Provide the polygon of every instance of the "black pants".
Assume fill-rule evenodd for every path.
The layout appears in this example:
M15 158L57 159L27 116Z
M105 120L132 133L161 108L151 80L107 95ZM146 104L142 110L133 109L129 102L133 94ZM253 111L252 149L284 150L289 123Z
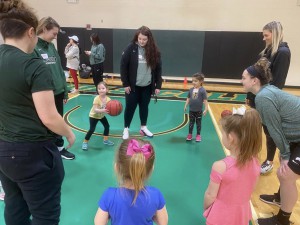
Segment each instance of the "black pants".
M103 63L101 63L97 64L91 65L92 72L92 76L94 84L96 88L96 92L98 93L97 89L97 85L101 82L103 81L103 74L104 70Z
M151 97L151 85L147 85L149 86L143 87L135 86L135 90L130 92L130 94L125 93L125 97L126 103L124 115L124 126L126 127L130 127L137 105L139 105L139 114L142 127L143 125L144 127L147 123L148 113L148 107Z
M90 117L89 116L90 126L89 131L87 133L85 137L86 140L89 140L91 136L95 130L96 126L99 120L101 122L104 127L104 131L103 134L104 136L108 136L109 134L109 128L110 126L106 117L104 117L101 119L97 119Z
M273 161L275 156L276 150L276 145L272 138L271 137L266 126L264 125L263 124L263 129L266 136L266 140L267 154L267 160L269 161Z
M64 108L64 93L62 93L54 96L55 100L55 104L58 112L63 118ZM64 145L64 141L62 137L63 136L57 135L56 134L56 138L55 143L57 147L63 147Z
M6 225L57 225L59 221L61 209L60 203L61 197L61 187L64 176L64 170L62 160L59 152L53 141L49 141L30 143L16 143L0 141L0 177L5 194L5 204L4 215ZM32 221L30 218L32 215Z
M196 122L196 129L197 135L200 135L201 130L202 116L202 111L198 112L194 112L190 111L189 114L189 121L190 119L189 126L189 134L192 134L193 132L194 125Z

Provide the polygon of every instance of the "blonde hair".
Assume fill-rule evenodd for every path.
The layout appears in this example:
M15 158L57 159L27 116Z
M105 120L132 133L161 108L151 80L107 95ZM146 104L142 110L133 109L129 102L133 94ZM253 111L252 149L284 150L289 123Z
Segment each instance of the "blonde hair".
M144 190L144 182L148 179L152 172L155 158L155 153L153 147L150 142L140 139L127 139L122 142L118 150L117 150L115 159L116 165L116 171L120 185L126 181L130 181L133 185L135 192L134 198L131 204L135 204L138 194L142 190ZM127 154L128 145L131 140L136 140L141 148L144 145L149 144L152 151L151 155L147 160L143 153L139 152L132 155Z
M240 151L237 158L237 166L242 167L254 157L258 157L258 153L260 152L262 144L262 138L261 127L262 129L261 119L259 113L254 109L247 109L244 115L239 115L235 114L225 117L220 120L221 126L226 134L233 133L237 136L237 146Z
M272 37L271 52L271 56L273 56L278 50L280 44L283 40L283 28L280 22L274 21L271 22L267 24L263 27L263 30L267 30L272 33ZM261 51L260 55L263 56L265 52L270 46L268 46L266 45L262 52Z
M55 27L60 28L60 25L51 17L46 17L42 18L39 22L37 29L37 35L39 35L43 33L44 28L47 28L45 29L50 30L54 28Z

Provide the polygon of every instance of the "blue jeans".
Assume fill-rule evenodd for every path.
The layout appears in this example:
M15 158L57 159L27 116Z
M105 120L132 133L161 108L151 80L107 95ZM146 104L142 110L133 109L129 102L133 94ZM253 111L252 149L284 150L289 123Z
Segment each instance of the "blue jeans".
M53 141L31 142L22 143L6 142L0 140L0 177L5 193L5 204L4 215L6 225L57 225L59 221L61 209L60 203L61 197L61 187L64 177L64 170L60 154L56 146Z

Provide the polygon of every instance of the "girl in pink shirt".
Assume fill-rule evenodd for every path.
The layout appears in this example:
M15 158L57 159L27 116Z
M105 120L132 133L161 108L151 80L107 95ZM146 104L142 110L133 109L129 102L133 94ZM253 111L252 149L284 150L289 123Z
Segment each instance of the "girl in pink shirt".
M260 172L260 166L257 157L262 145L261 120L258 112L254 109L246 110L245 106L233 111L233 114L225 117L221 119L222 135L222 144L230 151L230 155L221 160L214 163L212 167L209 184L204 197L204 215L207 225L248 225L252 217L250 206L250 198L257 182Z

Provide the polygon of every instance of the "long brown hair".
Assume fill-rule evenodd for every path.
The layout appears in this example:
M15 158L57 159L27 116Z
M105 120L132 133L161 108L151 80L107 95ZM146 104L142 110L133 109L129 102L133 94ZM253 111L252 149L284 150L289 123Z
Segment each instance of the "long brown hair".
M159 62L160 62L160 52L156 44L153 36L151 31L148 27L144 26L141 26L136 32L133 38L132 42L134 43L138 41L138 35L141 34L148 37L148 41L145 47L145 55L147 63L147 66L154 70Z
M232 132L237 136L237 146L240 151L237 158L237 166L242 167L254 157L258 157L258 153L260 152L262 144L262 129L261 119L259 113L254 109L247 109L244 115L238 115L236 114L224 117L220 121L221 126L225 133L228 134Z
M125 181L130 181L133 186L135 191L135 195L132 204L134 204L137 198L139 192L144 189L144 183L151 174L152 173L155 157L155 153L153 147L150 142L140 139L127 139L122 142L118 150L117 149L115 160L117 168L116 171L119 181L122 185ZM152 150L152 154L148 159L141 153L136 153L131 156L127 154L128 146L131 140L136 140L140 147L144 145L149 144Z
M35 14L23 1L19 0L7 0L5 1L1 1L0 4L0 30L4 40L7 38L21 38L28 29L32 27L36 30L38 25L38 20Z

